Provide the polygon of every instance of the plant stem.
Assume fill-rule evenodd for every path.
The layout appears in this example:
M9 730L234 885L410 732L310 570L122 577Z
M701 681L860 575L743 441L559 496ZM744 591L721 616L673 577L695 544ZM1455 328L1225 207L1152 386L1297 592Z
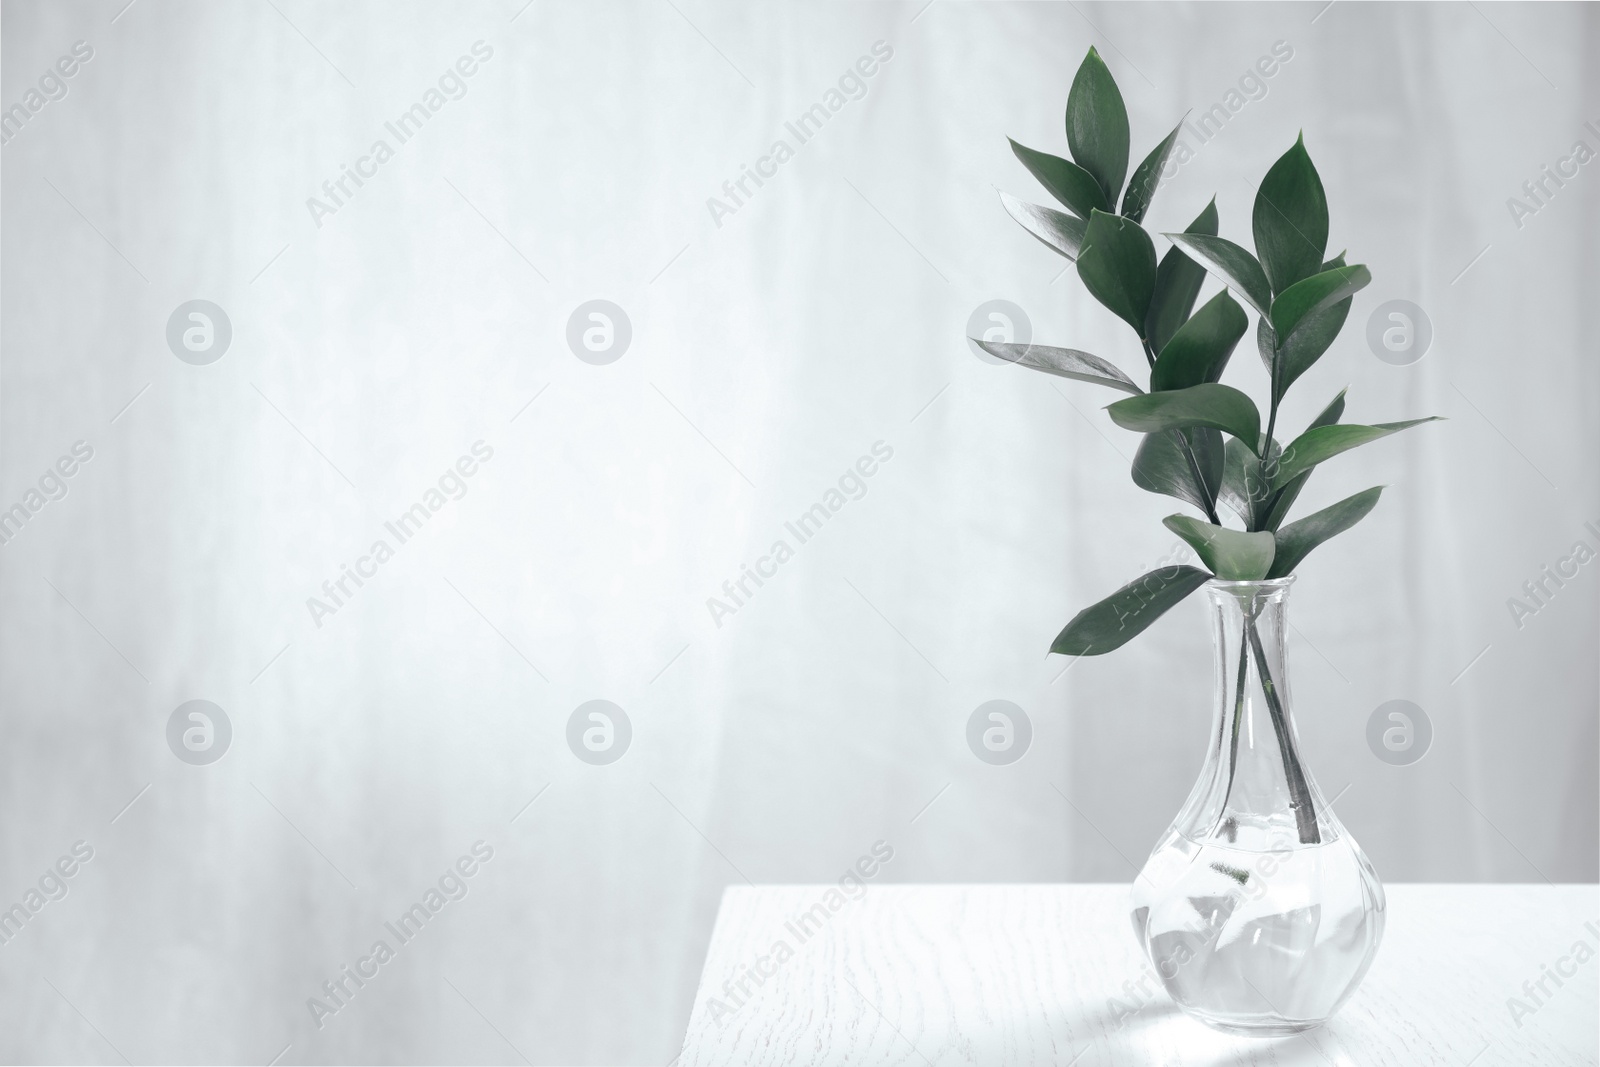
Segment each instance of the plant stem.
M1275 350L1269 374L1270 380L1270 395L1269 418L1266 431L1265 442L1262 450L1265 454L1258 462L1258 470L1264 478L1266 471L1266 466L1272 455L1276 419L1280 400L1278 388L1279 366L1279 353ZM1272 507L1270 497L1259 517L1260 522L1252 521L1246 525L1252 530L1258 530L1264 525ZM1253 499L1251 510L1255 511Z
M1248 666L1248 646L1241 633L1239 664L1236 673L1237 679L1235 700L1232 720L1227 785L1225 789L1220 815L1225 817L1237 769L1239 736L1245 697L1246 678Z
M1278 386L1280 358L1281 354L1276 343L1276 336L1274 332L1274 350L1272 362L1269 371L1270 405L1265 447L1270 455L1273 442L1273 436L1280 398Z
M1286 717L1275 682L1272 678L1263 647L1252 616L1246 616L1243 630L1254 655L1274 730L1279 746L1290 796L1291 807L1295 814L1299 838L1302 844L1320 844L1320 833L1309 788L1289 733Z
M1265 451L1270 455L1273 444L1273 437L1278 407L1278 402L1276 394L1276 383L1274 374L1273 393L1274 398L1270 406L1268 423L1266 433Z

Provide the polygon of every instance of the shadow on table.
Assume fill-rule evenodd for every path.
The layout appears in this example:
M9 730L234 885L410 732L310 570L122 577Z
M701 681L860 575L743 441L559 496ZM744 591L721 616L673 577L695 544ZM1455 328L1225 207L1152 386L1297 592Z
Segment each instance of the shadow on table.
M1226 1045L1215 1049L1210 1059L1201 1061L1209 1067L1238 1067L1242 1064L1270 1064L1274 1067L1326 1067L1331 1064L1341 1067L1352 1062L1342 1049L1333 1024L1326 1024L1320 1028L1300 1034L1277 1038L1256 1038L1232 1036L1213 1031L1207 1031L1213 1040Z
M1056 1044L1057 1059L1039 1059L1037 1049L1019 1049L1016 1041L1018 1029L1003 1019L990 1020L995 1025L978 1032L969 1031L932 1058L935 1067L957 1062L986 1065L1025 1062L1053 1062L1081 1067L1098 1067L1103 1064L1125 1065L1129 1048L1154 1047L1162 1042L1146 1040L1145 1032L1152 1034L1173 1026L1200 1026L1188 1019L1174 1003L1163 998L1135 1011L1119 1010L1109 1002L1104 1008L1062 1012L1051 1019L1049 1031ZM1019 1053L1035 1058L1018 1060ZM1159 1056L1145 1062L1161 1062Z
M1241 1067L1263 1063L1278 1067L1317 1067L1346 1063L1334 1024L1307 1033L1280 1038L1252 1038L1222 1034L1187 1016L1174 1002L1163 998L1131 1014L1108 1005L1105 1009L1070 1013L1063 1018L1067 1032L1080 1036L1068 1053L1076 1067L1125 1063L1131 1049L1143 1049L1153 1063L1162 1061L1175 1047L1186 1048L1195 1057L1192 1062L1213 1067ZM976 1062L993 1062L980 1057Z
M1085 1004L1065 1005L1050 1016L1047 1039L1035 1030L1032 1038L1049 1040L1051 1048L1019 1047L1018 1036L1030 1029L1017 1019L988 1017L984 1028L969 1028L929 1057L924 1049L908 1048L907 1064L919 1058L940 1067L957 1064L1053 1063L1075 1067L1112 1067L1173 1062L1175 1055L1185 1063L1208 1067L1343 1067L1351 1063L1335 1022L1307 1033L1279 1038L1255 1038L1229 1035L1212 1029L1185 1014L1174 1002L1162 996L1133 1011L1110 999L1101 1008Z
M1209 1061L1209 1067L1238 1067L1242 1064L1266 1063L1278 1067L1312 1067L1316 1065L1341 1064L1351 1062L1338 1052L1331 1057L1326 1048L1314 1045L1301 1034L1285 1038L1235 1038L1235 1048L1221 1052Z

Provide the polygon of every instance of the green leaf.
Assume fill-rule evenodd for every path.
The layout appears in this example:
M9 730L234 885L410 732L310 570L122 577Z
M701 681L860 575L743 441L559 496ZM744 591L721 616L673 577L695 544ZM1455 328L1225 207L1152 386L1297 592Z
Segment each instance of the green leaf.
M1261 265L1249 251L1231 241L1211 235L1166 233L1164 235L1217 275L1260 314L1270 315L1271 292Z
M1218 496L1244 523L1247 530L1256 531L1266 528L1263 521L1274 498L1268 477L1263 471L1263 461L1242 441L1231 437L1225 445L1223 474ZM1277 443L1272 442L1270 454L1263 438L1260 448L1268 457L1268 463L1280 453Z
M1016 156L1056 199L1081 218L1087 220L1092 209L1110 211L1103 192L1093 175L1071 161L1028 148L1008 138Z
M1345 405L1345 398L1348 387L1341 390L1319 415L1308 424L1307 429L1337 424L1342 416Z
M1325 251L1328 234L1328 208L1321 181L1304 147L1302 135L1291 149L1276 161L1264 178L1259 188L1253 211L1253 234L1261 264L1275 294L1281 293L1317 272ZM1278 331L1281 337L1287 332L1280 325Z
M1100 655L1120 647L1147 628L1162 615L1210 579L1211 575L1195 567L1175 565L1149 572L1110 596L1078 613L1057 636L1051 647L1051 652L1066 655Z
M973 342L992 355L1016 364L1071 379L1103 385L1136 395L1142 395L1144 391L1116 366L1100 357L1076 350L1027 344L991 342L971 337Z
M1306 555L1325 541L1350 528L1363 518L1375 507L1383 488L1379 486L1353 495L1335 504L1288 525L1276 533L1276 557L1267 578L1279 578L1290 574Z
M1181 122L1166 138L1151 151L1135 170L1123 197L1121 214L1134 222L1141 222L1161 181L1161 174L1182 126Z
M1221 579L1229 581L1257 581L1266 577L1272 566L1276 548L1273 534L1264 532L1249 533L1229 529L1176 513L1163 519L1163 524L1191 545L1205 564Z
M1347 298L1306 317L1296 331L1278 353L1279 364L1276 396L1281 400L1291 385L1313 365L1328 349L1341 331L1352 305L1352 298ZM1257 321L1271 338L1273 330L1265 318Z
M1296 332L1308 318L1350 297L1371 282L1371 274L1364 265L1356 264L1336 268L1313 275L1292 285L1277 296L1271 307L1271 317L1278 347L1282 348L1293 339Z
M1190 428L1146 435L1134 457L1131 474L1136 485L1148 491L1176 498L1192 504L1203 513L1210 514L1215 503L1223 475L1224 445L1220 431L1204 427ZM1187 440L1200 471L1201 481L1197 482L1182 445L1183 440Z
M1286 447L1271 480L1274 489L1280 487L1329 458L1361 445L1423 423L1438 421L1438 416L1393 423L1368 425L1343 424L1308 429ZM1169 394L1153 394L1117 402L1113 407Z
M1150 433L1191 426L1206 426L1229 433L1251 445L1257 445L1260 431L1259 410L1247 395L1232 387L1216 383L1204 383L1183 389L1131 397L1108 405L1107 410L1116 424L1126 429Z
M1248 320L1242 308L1223 289L1182 325L1163 348L1152 371L1151 392L1178 389L1219 379L1233 350L1247 328Z
M1002 192L999 194L1007 213L1043 244L1070 260L1077 258L1087 225L1083 220L1054 209L1025 202Z
M1126 110L1121 94L1110 72L1095 49L1091 47L1078 70L1069 93L1065 120L1067 140L1073 159L1096 179L1104 192L1107 205L1116 204L1126 174L1129 148L1129 128Z
M1078 273L1091 294L1105 306L1133 327L1142 339L1155 283L1156 263L1153 243L1142 226L1120 216L1093 210L1078 259Z
M1327 351L1342 329L1352 303L1352 298L1347 298L1305 318L1287 344L1279 351L1276 334L1267 316L1258 318L1258 349L1268 372L1272 373L1274 358L1278 363L1275 398L1281 400L1291 385ZM1324 271L1345 266L1342 253L1324 265Z
M1264 521L1251 527L1255 529L1277 530L1303 488L1311 472L1306 470L1276 491L1269 503ZM1337 424L1342 415L1345 404L1345 390L1341 390L1330 404L1308 425L1307 430Z
M1158 268L1150 309L1147 314L1145 335L1155 352L1159 354L1176 331L1189 317L1206 275L1206 269L1175 245L1164 254ZM1214 199L1187 228L1186 233L1216 236L1218 228L1218 216Z

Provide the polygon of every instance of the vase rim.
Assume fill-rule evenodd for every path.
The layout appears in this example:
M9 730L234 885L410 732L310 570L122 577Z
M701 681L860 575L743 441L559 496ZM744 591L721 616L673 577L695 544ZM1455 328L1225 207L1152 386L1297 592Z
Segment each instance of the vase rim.
M1207 587L1236 593L1257 590L1274 591L1286 589L1296 580L1296 575L1291 574L1280 578L1255 580L1227 580L1213 577L1205 583Z

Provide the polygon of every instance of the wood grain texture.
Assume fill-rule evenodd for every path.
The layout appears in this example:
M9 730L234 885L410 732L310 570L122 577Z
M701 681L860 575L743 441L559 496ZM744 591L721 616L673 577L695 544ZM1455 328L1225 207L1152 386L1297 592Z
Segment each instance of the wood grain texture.
M1600 970L1600 897L1595 886L1389 885L1385 941L1363 986L1329 1025L1306 1035L1274 1040L1232 1038L1184 1017L1160 989L1132 935L1123 885L901 886L879 885L830 912L827 886L731 887L724 893L680 1059L682 1067L741 1065L1014 1064L1318 1065L1382 1067L1596 1064L1598 974ZM1560 988L1549 978L1536 1007L1522 983L1538 981L1581 943L1588 947L1583 963L1569 957ZM1521 997L1534 1012L1514 1020L1507 1000ZM762 956L769 975L758 984L751 973ZM804 929L795 920L808 909L816 918ZM1142 977L1154 995L1137 992Z

